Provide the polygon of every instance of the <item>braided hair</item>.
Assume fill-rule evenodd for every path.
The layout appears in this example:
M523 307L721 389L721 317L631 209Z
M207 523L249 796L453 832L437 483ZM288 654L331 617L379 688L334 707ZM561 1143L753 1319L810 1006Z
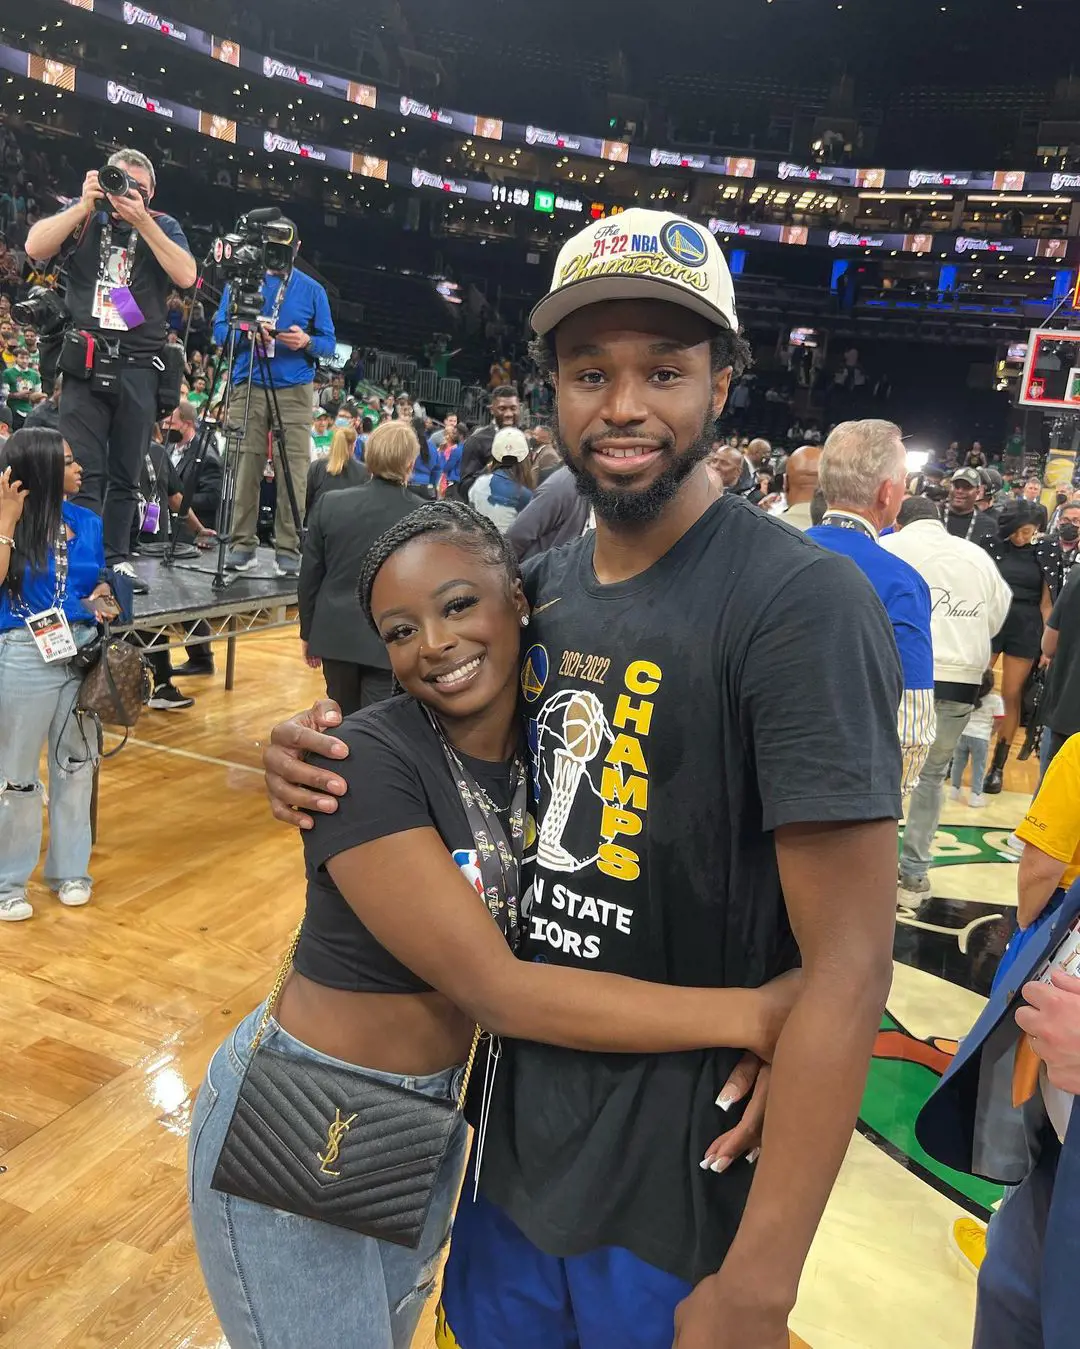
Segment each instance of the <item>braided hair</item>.
M447 540L476 554L490 565L504 570L508 590L521 575L515 553L493 522L463 502L443 499L424 504L383 533L368 550L358 583L358 600L371 626L377 629L372 612L372 590L379 571L392 555L416 538L432 534L445 536Z

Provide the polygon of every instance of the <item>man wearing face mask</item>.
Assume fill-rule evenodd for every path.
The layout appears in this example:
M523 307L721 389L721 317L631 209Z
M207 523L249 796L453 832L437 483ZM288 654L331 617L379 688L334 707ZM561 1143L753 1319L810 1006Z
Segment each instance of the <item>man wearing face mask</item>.
M184 400L162 423L163 445L150 441L144 453L140 487L138 547L146 552L158 551L169 539L171 521L180 541L207 545L215 531L206 522L216 522L221 499L222 465L217 450L210 446L197 469L195 439L199 416L193 405ZM152 693L148 705L156 711L179 711L192 706L194 700L180 692L172 683L173 676L214 674L212 647L207 643L192 641L187 645L188 662L174 670L168 650L150 648L145 652L153 677ZM203 621L192 629L192 637L209 636L209 626ZM190 506L183 520L174 517L187 494ZM149 642L152 635L143 633L143 640Z
M85 348L93 372L89 380L76 374L67 381L62 398L59 429L68 443L77 446L84 477L77 502L102 515L106 561L131 578L137 592L147 590L126 560L137 501L137 488L143 453L157 415L159 368L154 365L166 343L167 296L174 288L187 289L196 281L196 265L180 226L172 217L149 209L157 185L153 163L137 150L125 148L116 151L107 162L127 174L127 191L120 195L104 193L96 170L86 174L79 202L33 225L26 240L27 255L40 262L66 250L67 287L66 301L75 329L90 336ZM110 383L104 378L108 365L115 379Z
M1052 598L1056 599L1070 576L1080 554L1080 497L1075 497L1059 510L1055 529L1049 538L1036 544L1036 554L1054 558L1057 563L1058 577L1056 586L1051 585Z
M285 456L298 511L295 517L278 446L274 446L276 496L275 541L275 569L279 576L298 577L300 564L299 523L305 515L307 474L310 458L315 362L333 357L337 341L326 290L317 280L294 266L300 243L295 225L283 218L275 223L292 227L292 244L274 243L266 245L269 265L262 284L263 303L257 337L267 361L256 361L248 399L248 382L252 356L250 342L241 342L233 371L234 392L229 416L235 426L247 425L239 455L227 568L244 572L255 565L260 491L266 465L273 402L280 413L285 442ZM227 284L214 320L213 337L218 345L227 341L231 288Z
M163 437L173 467L181 483L182 490L189 495L191 508L198 520L208 527L204 532L209 532L216 524L221 501L223 469L221 459L213 444L208 448L201 464L196 466L196 434L198 426L198 414L193 405L184 400L162 423Z

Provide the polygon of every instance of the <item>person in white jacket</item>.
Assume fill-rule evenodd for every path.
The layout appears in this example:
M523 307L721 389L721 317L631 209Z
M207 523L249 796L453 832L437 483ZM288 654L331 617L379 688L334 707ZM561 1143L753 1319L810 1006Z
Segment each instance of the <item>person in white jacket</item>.
M914 909L932 893L928 873L932 842L940 820L943 784L954 750L972 712L984 673L991 664L991 640L1004 623L1011 601L1011 592L990 555L982 547L948 534L936 505L925 497L909 497L901 506L894 535L881 538L881 545L910 564L921 574L931 590L931 633L934 661L936 735L909 805L899 866L898 903Z

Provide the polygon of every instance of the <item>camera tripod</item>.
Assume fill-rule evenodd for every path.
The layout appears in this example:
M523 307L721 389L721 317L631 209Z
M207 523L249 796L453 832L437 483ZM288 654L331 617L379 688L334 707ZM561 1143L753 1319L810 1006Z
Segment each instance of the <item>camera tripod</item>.
M211 373L210 389L216 389L220 374L224 374L222 401L216 416L204 415L195 442L195 454L187 475L187 483L178 513L178 522L186 518L202 464L213 443L214 434L220 427L224 434L222 493L215 524L217 536L217 560L212 582L214 590L225 589L242 576L240 572L226 573L225 566L234 507L239 459L248 428L253 390L262 387L267 406L272 445L272 455L278 489L284 484L298 537L302 537L302 521L286 447L285 432L275 389L271 381L269 358L258 339L258 323L248 316L230 312L228 335ZM251 344L251 355L245 385L243 423L235 426L231 413L234 386L232 378L241 338ZM163 558L164 565L207 573L207 568L175 561L179 530L174 530ZM257 367L261 377L261 386L253 381Z

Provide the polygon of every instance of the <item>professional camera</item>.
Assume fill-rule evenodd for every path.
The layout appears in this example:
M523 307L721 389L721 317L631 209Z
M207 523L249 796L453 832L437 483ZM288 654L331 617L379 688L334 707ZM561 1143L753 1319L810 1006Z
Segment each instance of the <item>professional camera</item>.
M12 306L12 315L17 323L34 327L39 335L39 373L43 391L51 397L55 384L59 355L69 317L65 304L57 292L44 285L35 285L30 288L26 298Z
M35 285L30 288L26 298L12 306L12 313L16 322L24 326L31 326L37 330L40 338L46 338L60 331L67 324L68 315L64 303L54 290L44 285Z
M238 318L251 321L259 317L263 308L262 285L266 272L272 270L288 271L292 267L298 237L295 225L274 206L247 213L238 219L233 231L214 240L212 255L215 263L220 267L223 279L230 284L233 307Z
M103 191L110 196L126 196L130 191L139 191L139 186L124 169L116 165L109 164L98 170L98 181Z

